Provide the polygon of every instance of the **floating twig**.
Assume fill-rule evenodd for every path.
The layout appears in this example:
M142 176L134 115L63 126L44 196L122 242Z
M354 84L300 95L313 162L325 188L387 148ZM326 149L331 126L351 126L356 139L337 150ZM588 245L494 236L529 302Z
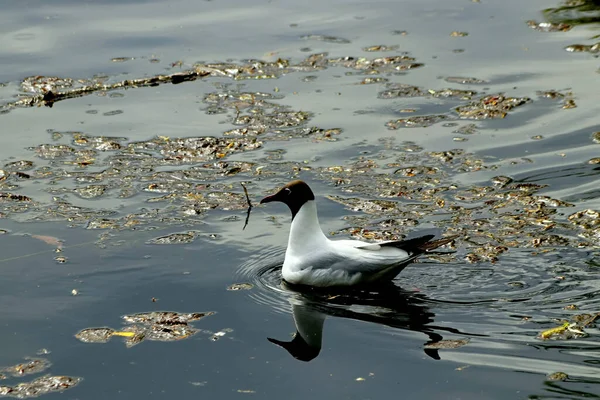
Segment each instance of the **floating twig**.
M243 187L247 202L249 208L252 208L253 206L249 197L248 191L246 187L242 182L241 185Z

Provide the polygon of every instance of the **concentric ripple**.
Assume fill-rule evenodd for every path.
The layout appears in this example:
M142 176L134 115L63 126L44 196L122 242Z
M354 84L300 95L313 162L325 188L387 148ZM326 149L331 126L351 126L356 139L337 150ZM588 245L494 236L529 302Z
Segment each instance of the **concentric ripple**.
M249 279L256 288L256 290L252 290L249 294L256 302L272 307L276 312L286 313L290 312L285 288L282 286L281 271L281 267L283 262L285 249L278 247L268 247L257 252L249 256L247 260L239 267L238 272L244 279Z

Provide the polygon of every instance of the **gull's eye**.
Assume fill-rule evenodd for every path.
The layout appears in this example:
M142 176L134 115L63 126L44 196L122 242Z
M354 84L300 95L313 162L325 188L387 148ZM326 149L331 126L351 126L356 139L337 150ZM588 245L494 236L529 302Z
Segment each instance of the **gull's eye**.
M284 188L285 192L286 190L287 195L290 195L292 192L290 188Z

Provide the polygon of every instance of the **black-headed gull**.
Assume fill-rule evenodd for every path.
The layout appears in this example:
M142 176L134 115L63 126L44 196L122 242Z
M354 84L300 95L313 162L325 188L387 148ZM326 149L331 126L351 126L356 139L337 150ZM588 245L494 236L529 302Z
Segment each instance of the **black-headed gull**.
M286 253L282 269L282 278L289 283L320 287L343 286L351 286L391 280L397 276L406 266L420 255L453 241L456 236L431 241L434 235L428 235L408 240L371 243L355 240L331 240L324 235L319 224L314 194L308 185L300 179L289 183L276 193L261 200L261 204L276 201L285 203L292 211L292 221Z

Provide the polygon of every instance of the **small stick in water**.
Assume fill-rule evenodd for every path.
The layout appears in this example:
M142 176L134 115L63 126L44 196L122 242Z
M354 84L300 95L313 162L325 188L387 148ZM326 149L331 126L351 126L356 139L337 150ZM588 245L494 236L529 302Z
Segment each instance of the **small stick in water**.
M242 182L241 185L243 187L246 198L248 205L249 208L251 208L253 207L249 197L248 191L246 187Z

